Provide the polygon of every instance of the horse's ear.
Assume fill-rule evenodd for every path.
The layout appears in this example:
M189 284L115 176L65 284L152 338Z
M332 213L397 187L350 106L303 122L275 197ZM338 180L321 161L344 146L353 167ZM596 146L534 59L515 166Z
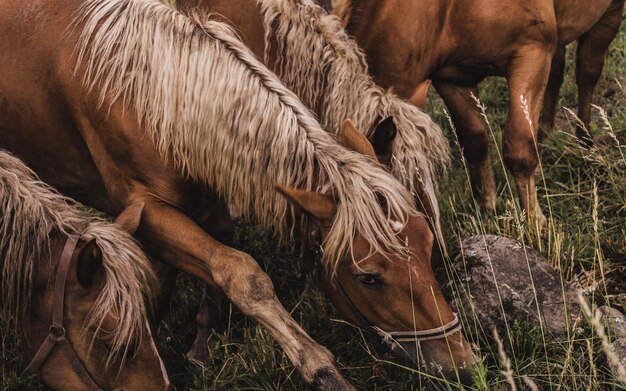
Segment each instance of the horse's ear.
M377 124L369 140L378 158L382 162L382 158L391 154L391 146L397 134L397 128L393 120L393 117L387 117Z
M335 217L337 206L335 199L330 195L321 193L302 190L290 188L279 185L275 185L275 189L291 203L300 208L322 222L331 222Z
M349 149L369 157L375 161L378 161L374 149L368 139L360 132L356 128L351 120L347 119L342 124L339 135L340 141L343 146Z
M427 101L428 93L430 87L433 81L430 80L426 80L419 84L413 94L409 100L409 102L416 106L423 109Z
M131 205L122 211L115 220L115 224L119 226L123 230L131 235L134 235L138 228L141 222L142 212L145 206L145 202L136 202Z
M91 240L83 247L78 256L77 263L77 277L79 282L82 286L91 287L101 274L102 270L103 258L102 252L95 240Z

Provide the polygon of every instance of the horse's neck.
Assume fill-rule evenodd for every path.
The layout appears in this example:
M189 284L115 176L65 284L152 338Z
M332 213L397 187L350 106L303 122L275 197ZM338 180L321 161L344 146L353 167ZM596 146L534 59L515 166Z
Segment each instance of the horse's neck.
M255 0L177 0L177 8L184 13L189 14L193 12L199 11L206 14L210 14L212 19L227 23L234 27L240 36L244 44L250 48L259 59L263 59L265 47L264 38L264 31L260 7Z

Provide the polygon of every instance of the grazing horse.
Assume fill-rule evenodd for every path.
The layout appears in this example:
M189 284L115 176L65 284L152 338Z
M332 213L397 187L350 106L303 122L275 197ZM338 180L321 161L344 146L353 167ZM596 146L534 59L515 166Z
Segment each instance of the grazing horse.
M324 129L337 133L344 118L352 118L357 128L368 137L380 159L417 199L418 208L426 213L441 250L445 252L445 243L436 196L437 180L449 163L449 147L440 129L429 116L394 94L376 85L368 73L365 60L356 43L348 37L337 18L322 10L309 0L177 0L177 9L189 15L199 12L229 23L237 30L245 44L275 72L286 86L296 94L307 107L316 113Z
M135 241L118 226L95 217L94 212L81 207L44 184L21 161L0 150L0 281L2 330L20 331L24 338L24 359L31 362L26 370L39 373L42 381L56 390L135 389L172 390L148 326L147 311L154 297L155 278L150 263Z
M235 28L246 45L273 70L278 74L282 82L300 98L305 105L316 113L325 130L338 133L345 118L352 118L358 129L363 131L373 145L379 160L416 196L418 208L427 215L438 244L433 259L434 264L440 261L440 252L445 252L446 246L435 192L438 178L448 165L449 149L441 130L430 117L402 99L376 85L367 71L365 59L354 41L348 37L338 19L324 11L310 1L275 0L177 0L177 8L187 15L199 13L227 22ZM200 315L198 335L188 356L201 360L207 335L206 317Z
M421 82L429 77L449 109L470 170L473 193L485 211L495 211L496 195L492 171L488 163L488 137L481 113L471 94L478 96L477 85L486 76L497 75L506 76L509 89L509 109L503 136L503 158L515 181L521 205L530 217L536 216L540 224L545 220L538 204L534 176L538 163L538 130L540 111L545 92L544 121L551 126L563 72L563 47L578 38L577 79L579 87L579 114L585 126L589 125L589 112L592 93L601 72L608 47L620 27L624 0L493 1L489 0L471 1L353 0L342 0L336 10L344 22L347 30L366 52L371 73L384 86L393 86L401 96L410 97ZM584 131L579 127L578 136L585 137Z
M28 7L4 0L0 2L0 36L11 38L0 41L0 144L23 157L45 180L85 202L111 214L142 204L136 235L152 256L223 291L234 305L267 328L307 382L321 389L353 389L338 372L331 353L313 341L277 300L271 281L252 257L219 242L207 232L214 203L210 195L215 193L242 212L242 216L276 232L278 237L287 240L301 223L309 227L321 249L327 285L342 293L335 305L356 310L385 336L416 359L465 376L474 357L436 281L430 265L433 236L424 217L415 210L410 193L370 157L346 149L324 130L296 97L237 39L235 33L222 22L193 20L154 0L52 0L31 2ZM369 144L347 125L344 137L354 148Z

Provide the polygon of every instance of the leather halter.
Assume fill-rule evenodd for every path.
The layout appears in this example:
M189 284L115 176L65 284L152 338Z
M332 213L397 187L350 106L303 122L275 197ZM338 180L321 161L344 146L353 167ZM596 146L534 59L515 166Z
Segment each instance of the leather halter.
M453 313L453 319L445 325L436 328L412 331L387 331L383 330L378 327L371 324L352 302L343 289L339 281L335 279L332 283L341 298L356 318L363 324L373 329L381 338L384 343L390 348L401 347L402 343L413 343L417 344L423 342L445 338L455 333L460 331L462 327L460 322L456 313Z
M358 321L362 324L374 330L381 338L383 342L392 350L396 347L401 347L401 343L417 343L445 338L457 332L461 331L461 324L456 313L453 313L454 317L451 321L444 325L439 327L430 329L413 331L385 331L376 326L372 325L355 305L346 293L338 279L333 279L332 284L341 299ZM321 244L316 239L313 250L315 262L319 264L323 255ZM311 236L319 236L319 229L315 226L311 232Z
M49 329L49 334L41 345L34 357L24 371L34 374L38 372L44 363L54 347L58 344L62 349L74 370L90 391L103 391L93 380L82 364L71 345L67 337L63 319L66 282L71 260L80 237L76 235L69 235L66 242L58 264L55 283L53 300L52 323Z

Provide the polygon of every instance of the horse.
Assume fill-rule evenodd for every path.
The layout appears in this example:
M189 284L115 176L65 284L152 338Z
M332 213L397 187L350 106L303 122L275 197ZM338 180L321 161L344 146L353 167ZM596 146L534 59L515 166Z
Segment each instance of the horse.
M352 117L358 129L362 129L374 147L378 158L415 196L418 209L426 214L437 241L432 263L438 266L447 249L436 196L437 180L445 171L449 161L449 148L440 128L427 115L393 94L377 86L368 73L364 57L353 40L348 37L337 18L320 9L311 1L217 0L180 0L176 2L177 9L188 15L199 13L230 24L236 29L245 44L277 74L290 90L296 93L305 105L316 113L325 130L337 132L344 118ZM205 316L198 316L198 335L188 355L193 360L202 360L208 327ZM419 95L419 99L425 99L425 94ZM220 302L214 297L212 302Z
M188 15L200 13L231 24L237 31L246 45L271 69L278 74L284 84L298 96L305 105L316 113L324 129L337 133L344 119L351 118L359 130L363 131L373 145L378 157L416 198L418 208L427 215L438 242L438 250L445 254L447 250L436 195L438 180L449 165L449 146L440 128L430 117L393 93L376 85L368 72L364 56L354 41L348 37L337 18L327 13L310 0L297 1L281 0L177 0L177 9ZM425 99L425 94L417 94L418 105Z
M199 12L232 25L240 35L244 43L268 66L278 74L283 82L311 109L315 112L326 130L338 132L343 118L352 117L373 145L379 160L415 195L418 208L426 214L437 241L432 263L437 266L447 250L436 197L437 181L448 165L449 150L440 128L425 114L392 93L377 86L368 73L363 56L357 46L345 33L338 20L310 2L287 1L221 0L179 0L176 5L179 10L188 15ZM210 325L200 311L198 318L198 333L188 355L193 360L202 360L206 351L205 343ZM211 301L204 299L202 308ZM220 302L214 297L212 302Z
M464 378L475 359L443 295L429 264L434 239L425 217L417 212L410 193L372 158L340 146L336 139L324 130L300 101L238 40L235 33L224 23L191 19L155 0L104 0L36 1L25 7L4 0L0 2L0 35L7 38L0 42L0 62L0 144L25 159L44 180L85 203L112 215L129 208L140 209L136 235L150 255L223 291L233 305L268 329L306 382L320 389L353 389L337 370L332 354L309 337L277 300L271 281L251 256L219 242L207 232L212 225L211 214L216 205L212 193L242 212L241 216L275 232L280 241L292 237L302 222L319 245L326 286L332 287L331 300L345 313L355 309L390 342L413 358ZM347 125L343 137L354 146L370 145Z
M509 87L509 102L507 119L503 132L503 161L514 178L521 206L541 227L546 220L538 204L534 175L539 163L538 143L540 110L545 95L542 124L553 127L559 88L563 78L564 46L578 38L578 48L576 78L579 88L578 113L583 125L576 128L579 138L590 140L587 130L590 119L590 106L593 90L601 73L608 47L619 29L625 0L573 1L554 0L549 2L512 0L500 2L490 0L446 2L418 2L407 0L341 0L335 11L343 21L347 30L357 41L366 54L371 73L382 86L393 86L401 96L410 97L419 84L429 78L449 109L471 176L472 191L484 212L493 213L496 208L496 192L492 171L488 163L488 137L480 109L477 105L478 83L488 76L505 76Z
M42 381L54 389L67 390L135 388L161 390L172 390L147 322L148 313L155 295L154 288L156 279L148 259L131 236L118 225L112 224L96 216L95 212L76 204L40 181L34 173L17 158L0 150L0 287L3 298L0 308L3 330L24 336L23 356L30 372L39 373Z

